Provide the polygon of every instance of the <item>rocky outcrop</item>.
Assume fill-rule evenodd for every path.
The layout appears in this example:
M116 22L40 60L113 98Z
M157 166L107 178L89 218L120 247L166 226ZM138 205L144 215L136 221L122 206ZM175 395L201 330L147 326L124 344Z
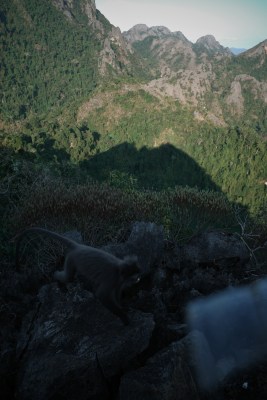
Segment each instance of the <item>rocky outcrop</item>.
M196 42L196 46L202 47L203 51L207 51L210 52L224 54L222 55L227 56L231 57L232 55L231 51L227 48L225 48L217 41L213 35L205 35L197 40Z
M78 281L62 286L54 282L44 283L42 279L35 279L25 271L20 274L13 274L5 284L6 292L2 297L9 306L1 309L0 317L7 319L11 312L17 318L1 326L2 345L0 351L0 389L5 398L11 398L14 393L18 400L40 400L50 398L90 400L101 399L133 400L138 398L155 400L202 399L195 372L197 367L213 361L207 341L201 332L188 331L185 309L190 301L226 287L242 282L243 276L247 282L250 263L250 252L239 236L219 231L202 232L183 245L164 240L162 227L153 223L135 222L129 230L129 236L124 242L105 246L104 250L121 257L127 254L137 254L142 270L142 278L139 283L126 291L123 302L128 309L130 324L126 326L97 300L82 282ZM65 233L68 237L81 242L81 235L77 231ZM227 385L228 374L224 372L223 383ZM196 345L199 351L193 351Z
M180 32L170 32L167 28L161 27L153 27L149 28L145 25L137 25L128 31L123 33L124 37L132 43L136 43L148 38L151 40L146 44L143 56L152 58L158 66L160 72L160 76L144 85L145 90L157 96L158 93L178 100L183 104L196 107L205 103L205 97L210 93L212 84L216 79L212 64L209 58L211 53L218 57L222 57L231 52L224 48L211 36L203 37L194 45ZM217 125L224 125L223 116L218 114L218 104L214 109L210 107L210 116L205 118L213 121Z
M200 398L192 380L192 371L194 367L194 363L190 358L190 354L191 340L194 340L194 334L190 334L182 340L173 343L168 346L149 359L145 366L125 374L122 379L120 387L119 396L119 400L135 400L139 398L143 400L195 400Z
M181 248L181 261L192 263L195 265L204 264L214 264L214 266L240 265L241 266L247 263L250 258L250 254L248 248L244 242L245 241L240 240L240 237L234 234L218 231L212 231L210 232L205 232L192 238L192 239Z
M130 236L126 242L120 245L109 245L102 248L120 258L124 258L127 254L137 254L139 263L141 268L142 274L145 275L149 274L153 265L162 257L163 251L163 229L155 224L151 223L138 222L133 224Z
M167 28L163 26L156 26L148 27L147 25L143 24L137 24L129 30L123 32L123 36L131 43L144 40L146 38L151 36L160 37L158 38L163 37L167 35L172 35L171 31Z
M242 92L244 88L247 92L252 94L256 100L266 103L266 89L264 81L258 81L255 77L248 75L250 82L243 85L244 80L241 76L231 77L225 72L234 57L230 49L223 47L211 34L199 38L194 45L180 32L172 32L167 28L161 26L149 27L140 23L122 34L132 44L137 46L142 56L151 59L160 71L160 76L149 81L143 88L154 95L161 94L175 99L186 105L193 106L197 119L209 121L218 126L225 126L229 115L241 118L246 111L246 99ZM241 54L240 58L255 59L255 69L262 68L266 60L267 46L265 41L254 48ZM143 46L138 45L143 41Z
M257 79L249 75L241 74L242 75L237 75L231 84L230 92L226 99L226 104L230 106L230 111L232 114L236 114L240 116L244 113L245 107L244 108L245 99L242 91L249 91L254 98L254 100L261 100L263 103L267 104L267 83L258 81Z
M133 52L131 45L124 39L119 28L112 27L105 38L103 43L103 47L100 53L99 62L99 71L101 75L105 75L107 73L108 67L112 67L114 71L119 74L123 72L127 66L130 66L130 61L129 57Z
M18 377L18 387L16 396L20 399L45 399L50 398L77 399L77 394L80 399L110 399L109 381L119 375L123 369L128 364L147 348L154 328L153 315L131 312L131 325L127 327L122 326L121 321L116 318L97 302L89 292L76 285L70 285L67 292L60 290L55 283L41 287L35 308L26 316L18 339L17 352L17 357L20 362L20 367Z
M70 22L77 22L77 6L78 8L78 12L84 14L87 18L88 22L88 26L94 29L98 29L103 32L103 27L101 23L97 19L96 15L96 11L95 0L83 0L85 1L77 0L52 0L52 2L56 8L60 10Z
M103 75L107 74L111 67L114 71L114 73L119 74L123 73L129 67L130 61L130 56L133 52L131 45L123 37L119 28L117 28L110 24L100 12L97 13L95 2L94 0L66 0L52 0L52 2L57 9L59 9L70 22L80 24L80 17L85 15L89 29L93 31L98 41L102 42L102 48L99 54L98 63L99 73Z

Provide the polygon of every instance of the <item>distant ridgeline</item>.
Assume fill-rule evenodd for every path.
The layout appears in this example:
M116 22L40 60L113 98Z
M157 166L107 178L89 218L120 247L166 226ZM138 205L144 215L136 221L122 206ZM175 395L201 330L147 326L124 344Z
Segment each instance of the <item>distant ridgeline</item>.
M94 0L75 0L67 2L60 0L9 0L2 3L0 13L1 35L0 83L1 87L0 118L0 138L1 152L9 148L13 158L39 163L45 162L55 169L78 168L86 175L122 187L165 189L180 185L225 192L231 200L248 206L253 212L266 203L267 153L267 41L237 56L222 46L210 35L200 38L194 45L180 32L170 32L167 28L138 25L122 35L95 7Z

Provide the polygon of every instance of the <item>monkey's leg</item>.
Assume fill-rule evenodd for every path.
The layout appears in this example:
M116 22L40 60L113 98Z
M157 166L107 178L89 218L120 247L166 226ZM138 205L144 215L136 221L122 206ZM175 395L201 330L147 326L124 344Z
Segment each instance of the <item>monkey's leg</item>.
M62 271L55 271L54 275L54 279L59 281L60 282L64 283L68 282L73 281L75 273L75 266L71 258L67 256L65 260L64 266L64 270Z
M111 311L111 312L119 317L125 325L129 325L129 320L127 315L125 312L116 301L114 295L108 294L102 291L102 289L96 292L97 297L105 307Z

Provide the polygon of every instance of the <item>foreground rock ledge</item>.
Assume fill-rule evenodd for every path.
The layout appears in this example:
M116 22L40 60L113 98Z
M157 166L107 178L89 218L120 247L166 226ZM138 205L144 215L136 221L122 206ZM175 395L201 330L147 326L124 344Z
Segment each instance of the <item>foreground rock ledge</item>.
M140 312L130 312L130 325L125 327L119 319L115 317L107 310L87 291L77 286L69 285L67 294L58 288L56 284L51 284L42 287L39 293L39 301L35 309L25 318L17 348L18 361L20 361L20 369L18 377L18 390L15 398L26 400L33 399L78 399L110 399L109 379L116 376L124 367L148 346L154 326L153 315Z
M3 340L0 350L0 385L2 397L7 399L30 400L77 400L154 400L171 400L204 399L195 379L194 372L196 365L201 365L200 360L192 359L189 351L196 339L201 351L200 358L206 362L210 356L205 340L195 332L188 333L188 328L185 323L185 310L189 301L214 292L247 279L251 268L248 249L239 236L220 231L208 231L197 235L183 245L164 239L163 228L153 223L137 222L132 225L126 242L104 246L104 249L121 258L128 254L137 254L143 275L141 281L125 293L123 301L129 308L130 325L125 327L119 319L109 311L78 281L61 286L54 282L46 285L42 276L32 274L36 269L33 262L28 271L12 275L4 282L7 289L6 302L13 311L12 322L8 326L1 325L0 329ZM78 231L67 232L66 236L80 242L82 238ZM242 390L242 377L238 387ZM218 399L216 393L210 399Z
M134 400L138 399L147 400L196 400L200 398L193 378L193 370L195 366L196 360L191 359L190 350L193 342L201 340L201 335L197 332L193 332L181 340L171 344L156 354L148 360L145 366L134 371L129 372L122 377L119 394L119 400Z

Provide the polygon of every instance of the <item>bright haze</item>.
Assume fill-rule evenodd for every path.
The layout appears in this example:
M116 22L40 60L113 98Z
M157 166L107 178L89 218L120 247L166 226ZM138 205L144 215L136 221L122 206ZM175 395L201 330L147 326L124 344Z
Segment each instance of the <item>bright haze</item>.
M172 31L180 31L193 43L200 37L211 33L224 47L251 48L267 38L267 0L95 0L96 6L113 25L117 26L123 31L127 31L135 25L140 23L145 24L149 27L159 25L165 26Z

